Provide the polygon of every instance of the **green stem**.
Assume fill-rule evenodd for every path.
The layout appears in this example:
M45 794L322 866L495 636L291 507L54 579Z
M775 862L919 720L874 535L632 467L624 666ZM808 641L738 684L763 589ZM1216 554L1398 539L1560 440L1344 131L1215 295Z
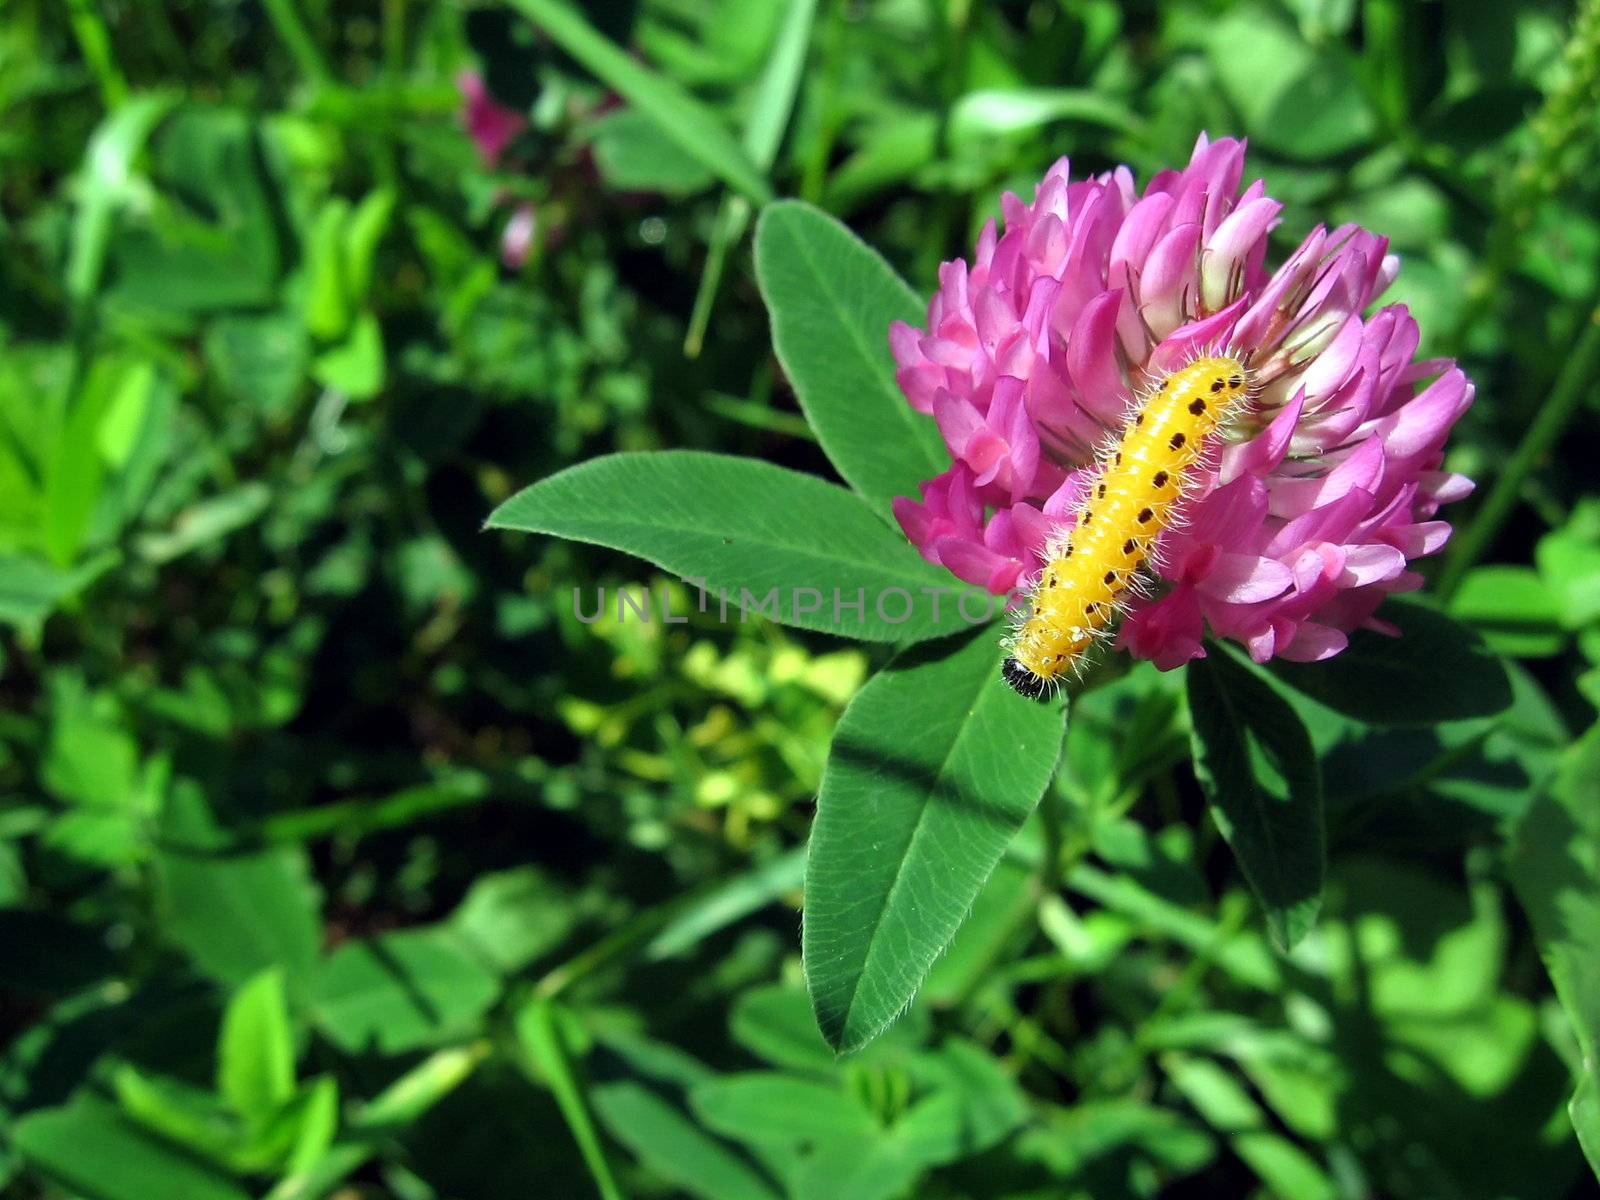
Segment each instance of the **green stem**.
M729 193L724 195L715 220L705 263L684 342L684 353L687 358L697 358L702 349L729 250L742 238L751 211L749 202L742 196Z
M398 91L404 87L405 77L406 20L406 0L383 0L382 37L384 71L390 87Z
M346 1125L343 1139L331 1147L315 1165L283 1178L266 1195L266 1200L319 1200L339 1187L342 1182L379 1154L390 1131L409 1125L454 1091L491 1052L490 1042L481 1039L468 1045L439 1050L410 1070L359 1109Z
M636 915L619 928L554 968L538 980L532 994L541 1001L556 997L574 983L630 951L655 933L692 900L697 898L697 894L686 894L674 898Z
M709 411L728 420L750 427L816 443L816 434L801 416L771 408L766 404L713 391L706 394L703 406Z
M265 817L253 832L253 839L268 844L311 841L326 837L361 838L380 831L405 826L449 810L483 802L493 791L489 779L477 773L465 773L410 787L381 798L360 798L278 813Z
M1600 100L1600 0L1580 0L1563 52L1561 79L1552 87L1538 111L1529 119L1527 147L1497 188L1496 218L1488 233L1479 266L1467 282L1461 316L1456 325L1451 345L1459 349L1478 322L1493 308L1503 291L1503 283L1519 261L1521 247L1543 201L1560 193L1585 167L1589 157L1580 148L1592 151L1595 143L1593 113Z
M818 40L820 65L814 72L812 87L816 113L814 137L802 157L803 165L798 197L815 205L822 202L834 145L845 120L841 89L844 54L842 48L846 35L844 27L845 0L832 0L825 17Z
M770 175L785 131L790 123L808 51L817 0L789 0L789 10L776 38L740 140L756 167ZM716 216L706 260L684 344L685 357L696 358L701 352L728 256L743 236L753 209L747 197L730 192L725 193Z
M1059 892L1062 886L1063 836L1063 824L1060 807L1061 797L1053 783L1045 791L1039 808L1044 842L1044 860L1040 869L1041 895L1053 895Z
M1368 50L1366 57L1369 68L1368 89L1388 128L1395 136L1409 140L1413 125L1409 110L1407 23L1407 4L1402 0L1367 0L1362 11L1363 41Z
M599 1135L584 1099L583 1092L557 1025L555 1008L548 1000L534 1000L520 1013L516 1024L519 1041L536 1070L536 1079L549 1088L589 1171L602 1200L623 1200L623 1195L609 1167Z
M264 7L271 22L302 75L320 85L331 84L335 76L298 11L295 0L263 0Z
M1550 394L1542 404L1506 466L1461 537L1454 544L1435 590L1444 599L1448 599L1460 584L1466 573L1482 558L1521 497L1525 483L1576 414L1580 405L1591 394L1593 374L1600 365L1600 298L1597 298Z
M70 23L84 59L97 81L104 105L108 111L118 108L127 99L128 85L115 58L110 35L98 6L90 0L66 0Z

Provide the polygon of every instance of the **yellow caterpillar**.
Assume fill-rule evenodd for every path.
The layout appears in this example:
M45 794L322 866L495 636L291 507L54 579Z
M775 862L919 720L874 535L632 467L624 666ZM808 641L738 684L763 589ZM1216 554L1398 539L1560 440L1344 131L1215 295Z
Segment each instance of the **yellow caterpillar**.
M1095 640L1105 635L1160 534L1171 525L1191 471L1208 448L1208 440L1243 402L1250 382L1239 358L1224 355L1201 358L1167 376L1133 411L1118 440L1103 456L1071 530L1050 545L1031 597L1031 610L1012 638L1001 674L1021 694L1037 699L1078 666Z

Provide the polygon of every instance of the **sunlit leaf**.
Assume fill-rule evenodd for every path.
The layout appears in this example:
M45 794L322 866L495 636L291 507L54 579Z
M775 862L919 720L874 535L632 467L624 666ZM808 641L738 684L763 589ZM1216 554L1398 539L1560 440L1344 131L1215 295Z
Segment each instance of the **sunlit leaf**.
M1063 733L1061 705L1029 701L1011 690L999 676L1001 649L982 632L960 643L941 642L906 653L869 682L847 708L835 733L811 836L803 938L805 970L818 1023L830 1044L842 1051L857 1049L877 1036L906 1008L934 961L950 942L1009 841L1033 809L1054 769Z
M948 468L950 459L931 416L914 411L896 385L887 335L891 321L922 322L922 304L882 258L831 217L799 202L782 202L763 211L756 233L756 268L771 319L774 346L819 441L842 476L884 514L895 496L917 497L919 484Z
M753 460L685 451L599 457L534 484L501 505L489 518L490 527L544 533L605 545L644 557L704 590L700 608L737 623L742 605L753 616L757 608L780 622L872 641L913 641L970 626L956 597L957 580L921 559L898 532L887 529L858 498L822 480ZM983 617L994 610L985 595L965 612ZM596 601L583 597L584 612Z

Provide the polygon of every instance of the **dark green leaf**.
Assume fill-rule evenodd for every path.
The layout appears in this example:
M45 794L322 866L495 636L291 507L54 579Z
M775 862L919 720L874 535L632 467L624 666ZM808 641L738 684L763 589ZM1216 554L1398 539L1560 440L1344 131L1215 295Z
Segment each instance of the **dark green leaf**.
M996 88L973 91L962 96L952 105L949 118L951 138L958 142L981 142L993 138L1028 132L1056 121L1073 120L1125 130L1137 124L1137 118L1124 105L1094 90L1067 88Z
M26 626L36 624L50 614L58 603L78 588L83 581L81 571L63 571L40 559L11 554L0 554L0 622Z
M303 323L293 314L272 312L263 314L232 316L218 319L208 326L203 344L207 363L214 379L236 402L256 407L273 420L286 415L303 383L309 354L309 343Z
M278 225L273 210L274 185L267 172L260 128L245 112L193 107L173 115L157 137L159 176L170 203L149 208L150 218L114 242L115 295L119 301L156 312L186 315L232 308L263 307L273 303L281 252Z
M140 198L133 167L154 129L180 99L174 92L157 92L136 96L110 113L92 135L85 156L79 203L73 222L66 282L69 293L80 302L90 297L98 286L110 246L119 210Z
M662 135L751 200L760 204L771 198L771 188L718 114L666 77L649 69L589 24L563 0L510 0L511 5L534 21L570 55L654 122Z
M1272 670L1284 682L1341 713L1378 725L1420 725L1497 714L1513 701L1505 669L1475 632L1443 615L1412 601L1390 600L1377 614L1402 630L1398 638L1366 629L1352 633L1349 646L1340 654L1321 662L1295 663L1275 658Z
M730 1031L734 1040L758 1057L775 1066L804 1071L831 1073L837 1058L820 1035L807 998L801 990L779 985L769 985L744 992L735 1002L730 1018Z
M1219 826L1263 906L1274 941L1284 950L1294 945L1313 926L1321 901L1325 861L1321 780L1310 738L1295 711L1264 682L1217 647L1208 657L1191 663L1187 669L1195 768Z
M646 946L645 955L652 959L668 958L685 952L712 934L772 903L785 893L801 887L804 873L804 852L798 847L780 857L734 877L675 916Z
M1269 148L1294 158L1314 160L1349 150L1371 138L1377 125L1341 44L1333 43L1314 49L1265 6L1237 6L1209 27L1208 46L1218 84L1243 119L1242 131Z
M713 184L715 177L705 165L670 140L662 138L657 122L636 109L624 108L608 114L595 124L593 131L593 150L596 164L605 180L611 187L625 191L656 192L671 196L681 196L704 190Z
M152 375L142 371L132 378L118 370L119 362L108 359L96 363L70 410L50 461L45 480L46 512L44 534L46 550L57 568L71 567L83 545L102 488L105 466L100 446L101 423L120 390L128 386L149 388Z
M728 1024L733 1039L763 1061L789 1070L833 1076L838 1057L822 1037L805 990L785 985L773 985L744 992L736 1001ZM857 1064L901 1063L931 1036L931 1019L921 1006L913 1008L904 1018L851 1058Z
M946 1090L959 1098L962 1130L963 1153L972 1154L993 1146L1028 1119L1029 1106L1015 1078L986 1048L962 1038L952 1037L946 1039L937 1051L918 1055L909 1069L922 1086Z
M1340 1193L1322 1167L1293 1142L1269 1130L1267 1118L1242 1085L1220 1065L1209 1060L1170 1055L1164 1064L1173 1083L1212 1127L1227 1135L1235 1152L1266 1182L1273 1195L1290 1196L1307 1200L1334 1200Z
M35 1111L16 1123L11 1136L21 1153L40 1170L76 1194L100 1200L247 1200L248 1193L220 1172L197 1161L192 1155L134 1126L102 1100L85 1097L63 1107Z
M690 1097L692 1106L703 1123L716 1132L754 1144L793 1145L812 1142L873 1136L878 1127L872 1115L856 1098L828 1084L776 1072L748 1072L719 1078L694 1087Z
M531 866L503 872L481 875L449 919L449 924L484 962L504 973L517 971L556 947L567 935L577 918L570 895L544 872Z
M1029 922L1036 902L1031 885L1034 873L1017 863L1003 860L975 898L970 913L945 953L935 962L924 984L923 994L928 1003L938 1005L957 1004L986 977L999 961L1019 928Z
M138 540L138 549L143 556L157 563L164 563L221 540L263 516L272 500L271 490L262 482L248 482L201 501L179 513L169 530L147 533Z
M659 1174L699 1200L777 1200L777 1194L752 1165L725 1144L704 1132L678 1109L638 1083L622 1082L596 1088L593 1096L596 1110L614 1137Z
M458 945L450 930L425 927L342 944L322 965L316 977L314 1003L317 1024L332 1041L352 1054L373 1051L394 1055L471 1034L500 993L500 979Z
M1593 529L1600 517L1600 504L1581 505L1567 526L1540 539L1535 555L1541 577L1545 580L1554 598L1562 621L1568 628L1577 629L1600 621L1600 538Z
M220 849L217 832L196 792L183 787L168 800L168 843L156 860L165 910L167 935L187 952L198 970L234 987L275 965L284 968L291 994L298 994L308 979L323 937L304 853L298 847L243 853Z
M1078 1176L1097 1160L1117 1155L1119 1151L1139 1150L1160 1164L1182 1173L1197 1170L1215 1156L1215 1143L1207 1133L1171 1109L1130 1098L1090 1099L1077 1101L1071 1108L1045 1106L1037 1126L1019 1136L1019 1150L1026 1156L1046 1162L1061 1176Z
M1509 871L1518 896L1532 921L1543 957L1582 1052L1580 1078L1569 1112L1592 1168L1600 1175L1600 1061L1600 726L1596 726L1568 751L1557 778L1535 801L1520 828Z

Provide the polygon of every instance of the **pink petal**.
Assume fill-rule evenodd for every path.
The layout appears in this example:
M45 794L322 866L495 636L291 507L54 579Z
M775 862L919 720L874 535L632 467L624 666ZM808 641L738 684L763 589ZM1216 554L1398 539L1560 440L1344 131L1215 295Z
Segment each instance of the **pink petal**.
M963 457L968 445L974 437L986 430L983 416L969 400L954 395L948 391L942 391L935 397L933 407L935 419L946 444L953 456Z
M1472 389L1460 369L1453 369L1442 376L1416 397L1380 423L1379 430L1389 453L1395 457L1408 458L1437 445L1451 425L1472 402Z
M1204 628L1200 605L1193 589L1179 587L1161 600L1143 606L1128 616L1119 632L1118 645L1126 648L1136 657L1151 660L1160 670L1169 671L1205 654L1201 642Z
M1139 294L1140 312L1146 325L1158 340L1165 337L1182 324L1186 317L1187 307L1194 302L1193 286L1196 251L1200 243L1201 227L1196 223L1188 223L1171 230L1155 246L1145 263L1139 278Z
M1067 369L1081 401L1089 411L1108 421L1121 416L1129 399L1126 385L1119 370L1115 347L1115 335L1117 311L1122 299L1121 291L1104 292L1086 304L1073 326L1067 345Z
M1261 602L1275 598L1293 586L1294 577L1288 568L1274 559L1245 554L1224 553L1218 556L1213 567L1197 585L1207 596L1228 603L1244 604Z
M467 69L456 76L457 87L464 100L461 122L478 150L481 159L486 166L496 166L502 154L526 124L524 114L500 104L491 96L481 76Z
M1012 532L1018 551L1016 556L1026 563L1038 561L1041 557L1044 548L1056 535L1061 523L1030 504L1020 503L1014 505L1009 511Z
M532 204L524 202L515 209L502 234L501 245L501 261L509 270L518 270L527 262L537 230L536 212Z
M1431 555L1444 547L1452 532L1452 526L1446 521L1429 521L1403 526L1389 526L1379 531L1379 535L1396 547L1407 559Z
M1280 656L1291 661L1308 662L1324 660L1344 650L1348 644L1348 638L1345 633L1329 627L1305 621L1299 627L1292 641L1277 652Z
M1246 282L1242 269L1267 233L1276 223L1282 204L1269 198L1261 197L1244 203L1227 217L1207 239L1201 258L1201 297L1207 311L1217 311L1240 294Z
M1279 268L1260 292L1240 322L1236 334L1243 344L1257 346L1265 352L1276 348L1277 339L1266 345L1267 332L1279 318L1280 309L1294 307L1297 302L1295 296L1320 260L1327 240L1326 232L1322 226L1317 226Z
M1337 391L1348 378L1355 367L1363 342L1364 325L1359 316L1352 315L1345 319L1329 345L1310 362L1301 381L1308 398L1317 403Z
M921 550L930 561L937 561L937 556L929 551L928 544L937 520L927 507L906 497L895 497L891 503L892 512L909 540Z
M1145 197L1134 204L1123 221L1113 242L1109 258L1109 274L1114 287L1122 284L1121 268L1130 264L1142 264L1152 248L1169 227L1168 220L1173 204L1172 196L1162 193L1156 193Z
M1269 486L1269 510L1272 515L1287 518L1298 516L1336 501L1355 487L1374 493L1384 468L1383 445L1374 438L1360 444L1324 477L1301 480L1276 480Z
M1242 298L1215 314L1180 327L1163 340L1151 354L1148 370L1164 375L1178 369L1194 357L1226 346L1233 328L1247 301Z
M1344 567L1337 580L1341 587L1353 587L1395 578L1405 569L1406 557L1400 550L1388 545L1370 544L1346 548L1344 556Z
M1458 473L1432 472L1424 472L1421 477L1424 488L1434 501L1440 504L1455 502L1465 498L1475 490L1475 482L1466 476Z
M974 542L946 537L935 544L935 549L942 564L960 579L996 594L1003 594L1015 584L1023 569L1022 563L996 553Z
M1246 474L1263 475L1277 467L1287 452L1301 415L1305 398L1303 392L1297 392L1288 404L1278 412L1264 430L1247 443L1224 447L1219 466L1219 480L1228 483Z
M1276 649L1278 631L1276 623L1268 625L1265 629L1246 640L1246 647L1255 663L1265 663L1273 657Z

